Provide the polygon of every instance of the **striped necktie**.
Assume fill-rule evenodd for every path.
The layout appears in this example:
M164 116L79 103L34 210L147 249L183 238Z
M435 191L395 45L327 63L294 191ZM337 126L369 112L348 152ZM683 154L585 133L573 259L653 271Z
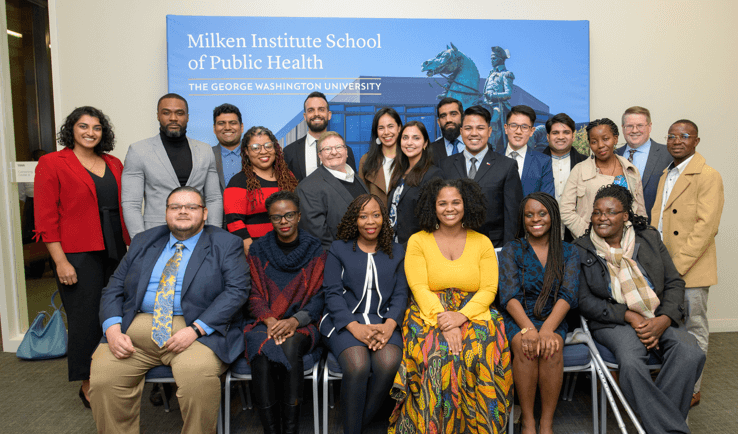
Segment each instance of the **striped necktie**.
M636 149L630 149L629 151L629 155L627 159L630 163L633 163L634 155L637 151Z
M152 326L152 339L161 349L171 336L172 328L174 296L178 271L182 256L183 244L179 242L175 244L176 251L168 261L165 266L159 283L155 297L155 302Z

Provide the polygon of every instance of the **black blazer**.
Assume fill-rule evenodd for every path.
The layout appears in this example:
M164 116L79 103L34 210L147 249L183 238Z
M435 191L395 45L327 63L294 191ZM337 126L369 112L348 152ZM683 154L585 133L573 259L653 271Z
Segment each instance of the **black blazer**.
M305 142L306 138L304 135L303 137L285 146L283 151L284 153L285 160L290 170L296 178L299 183L308 176L306 175L305 154ZM347 145L347 150L348 154L347 159L347 163L356 173L356 165L354 155L351 147Z
M644 171L641 173L645 206L649 221L651 220L651 211L657 199L656 195L660 178L664 170L673 160L665 145L656 142L651 139L651 145ZM625 157L624 153L627 145L619 148L614 151L615 154ZM658 198L660 204L661 198Z
M443 135L437 140L430 144L430 148L432 153L433 165L440 167L440 161L448 157L447 151L445 145L445 141Z
M354 198L344 185L324 167L320 166L319 168L297 185L296 192L300 200L301 219L298 227L320 239L323 247L327 251L330 247L332 242L336 239L337 227L351 202ZM363 188L365 193L370 193L364 184L355 173L355 178Z
M181 306L186 324L191 325L197 318L215 330L212 334L196 339L207 346L225 363L231 363L245 351L243 330L245 322L241 309L248 299L250 288L249 266L245 258L242 239L215 226L205 225L186 268L181 294ZM141 307L153 269L170 236L169 228L164 224L138 234L107 285L102 291L99 316L101 323L112 317L122 317L121 331L125 333ZM102 342L107 342L104 336Z
M517 162L489 149L480 164L474 180L479 184L485 196L487 213L485 222L478 232L488 236L495 247L501 247L508 242L514 239L517 228L518 207L523 198L521 181L518 172ZM464 153L460 152L441 161L441 169L445 179L467 178Z
M570 153L570 169L573 169L574 166L579 163L586 160L589 157L582 154L572 147ZM551 152L550 147L547 147L541 152L546 155L551 156Z
M685 311L684 304L684 290L685 284L675 267L671 258L657 231L651 227L636 233L635 260L644 276L652 283L654 291L661 302L655 312L656 316L667 315L675 324L684 320ZM597 255L596 250L588 236L582 236L573 243L579 248L581 267L579 293L579 308L582 315L590 321L590 328L594 330L626 324L625 319L627 305L618 303L612 298L609 291L610 277L605 261Z
M395 230L399 244L405 245L411 235L419 231L418 219L415 214L415 210L420 193L423 186L432 179L436 177L443 177L442 170L432 165L424 175L419 185L412 187L405 187L400 195L397 207L397 220ZM396 188L390 190L388 197L388 208L390 207Z

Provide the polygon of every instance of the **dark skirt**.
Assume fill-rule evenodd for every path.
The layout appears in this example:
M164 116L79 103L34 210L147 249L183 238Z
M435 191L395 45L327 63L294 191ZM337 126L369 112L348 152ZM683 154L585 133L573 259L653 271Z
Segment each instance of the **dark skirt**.
M323 337L327 345L336 358L340 357L341 352L350 347L359 346L367 347L364 343L356 339L345 327L342 331L334 330L330 337ZM401 348L403 347L403 343L402 336L398 328L396 328L387 344L393 344Z

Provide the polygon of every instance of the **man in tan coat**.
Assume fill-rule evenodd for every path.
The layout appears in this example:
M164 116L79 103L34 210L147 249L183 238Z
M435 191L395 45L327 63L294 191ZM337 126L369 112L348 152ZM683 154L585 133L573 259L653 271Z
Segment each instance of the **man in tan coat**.
M687 319L687 330L695 336L701 349L707 354L709 331L706 313L709 287L717 283L717 264L715 240L724 203L724 192L722 178L716 170L706 164L704 157L694 151L700 141L697 125L688 120L678 120L668 129L667 148L673 159L661 176L652 213L652 224L657 225L676 268L685 282L685 300ZM695 385L692 406L697 405L700 399L701 376Z

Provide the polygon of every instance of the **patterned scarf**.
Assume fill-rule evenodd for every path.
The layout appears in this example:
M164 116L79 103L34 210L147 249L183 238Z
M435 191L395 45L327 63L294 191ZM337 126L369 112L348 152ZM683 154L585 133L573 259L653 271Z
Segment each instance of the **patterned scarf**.
M605 259L610 276L610 285L613 298L619 303L626 304L629 310L636 312L646 318L654 318L654 313L659 305L660 301L641 272L636 262L632 259L635 248L635 230L630 222L625 222L621 243L621 248L613 248L593 230L590 231L590 238L597 251L598 255Z

